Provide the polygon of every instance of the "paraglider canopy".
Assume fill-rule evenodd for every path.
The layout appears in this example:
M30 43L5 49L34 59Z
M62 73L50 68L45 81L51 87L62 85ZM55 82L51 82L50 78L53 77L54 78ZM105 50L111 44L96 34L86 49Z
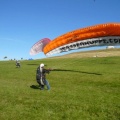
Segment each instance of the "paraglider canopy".
M30 50L30 55L35 55L39 53L39 52L43 52L43 48L51 41L49 38L44 38L40 40L33 45Z
M46 45L43 50L44 54L47 54L45 55L50 56L54 54L65 52L67 52L71 50L79 49L87 47L100 46L106 46L120 45L120 23L108 23L104 24L100 24L88 27L75 30L62 35L56 38Z
M47 56L50 56L54 54L65 52L67 52L71 50L74 50L88 47L99 46L109 46L120 45L120 23L107 23L105 24L100 24L92 26L86 27L87 28L82 28L75 30L72 31L64 34L58 37L51 41L49 38L44 38L40 40L32 46L31 50L30 51L30 55L34 55L39 53L40 52L45 52L43 53Z

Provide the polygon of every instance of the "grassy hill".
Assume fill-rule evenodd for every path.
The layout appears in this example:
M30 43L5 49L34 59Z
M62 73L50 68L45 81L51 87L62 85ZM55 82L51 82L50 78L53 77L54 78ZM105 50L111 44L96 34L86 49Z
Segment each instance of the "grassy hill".
M0 116L0 120L43 120L43 119L50 120L74 120L72 119L79 120L120 120L120 61L120 57L119 55L120 50L116 49L112 51L108 49L105 57L100 55L103 55L104 51L95 51L87 52L85 57L84 54L86 53L79 53L71 54L59 57L50 58L37 60L27 61L21 61L21 68L16 68L15 61L0 61ZM47 77L50 83L51 89L50 91L45 90L41 91L38 86L35 79L36 69L42 61L46 66L46 68L55 68ZM97 53L98 57L94 57ZM111 56L111 51L114 54ZM115 53L119 54L116 56ZM110 56L106 56L109 54Z

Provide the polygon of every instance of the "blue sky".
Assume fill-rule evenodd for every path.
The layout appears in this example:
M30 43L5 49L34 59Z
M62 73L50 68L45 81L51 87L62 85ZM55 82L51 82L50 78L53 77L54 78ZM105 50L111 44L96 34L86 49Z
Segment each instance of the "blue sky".
M46 57L44 53L40 53L32 57L29 53L30 49L33 45L35 43L39 40L46 37L51 39L52 40L57 37L65 33L76 29L98 24L110 22L120 22L120 0L0 0L0 40L1 44L0 49L0 60L3 60L4 56L5 56L9 57L6 59L16 59L18 60L22 58L25 59L33 58L34 59L38 59Z

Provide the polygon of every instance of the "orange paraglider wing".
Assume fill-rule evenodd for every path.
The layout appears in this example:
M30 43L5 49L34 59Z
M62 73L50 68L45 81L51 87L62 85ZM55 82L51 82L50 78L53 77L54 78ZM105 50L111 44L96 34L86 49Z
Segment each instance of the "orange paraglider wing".
M47 55L51 55L57 53L66 52L70 50L79 49L85 47L99 46L108 45L120 45L120 23L108 23L104 24L100 24L88 27L75 30L62 35L56 38L49 43L44 47L43 52Z

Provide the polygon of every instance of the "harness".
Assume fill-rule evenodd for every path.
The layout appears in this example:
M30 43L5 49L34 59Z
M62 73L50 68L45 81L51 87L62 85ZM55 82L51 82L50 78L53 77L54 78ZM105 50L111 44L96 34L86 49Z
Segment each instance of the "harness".
M39 66L37 69L36 75L36 79L39 84L44 85L45 85L45 79L44 70L42 68L41 70Z
M41 84L41 85L45 85L46 83L45 78L46 80L45 75L47 72L49 75L49 70L44 69L40 69L40 67L38 67L37 70L36 74L36 78L37 82Z
M40 70L40 81L41 85L46 85L44 83L43 74Z

